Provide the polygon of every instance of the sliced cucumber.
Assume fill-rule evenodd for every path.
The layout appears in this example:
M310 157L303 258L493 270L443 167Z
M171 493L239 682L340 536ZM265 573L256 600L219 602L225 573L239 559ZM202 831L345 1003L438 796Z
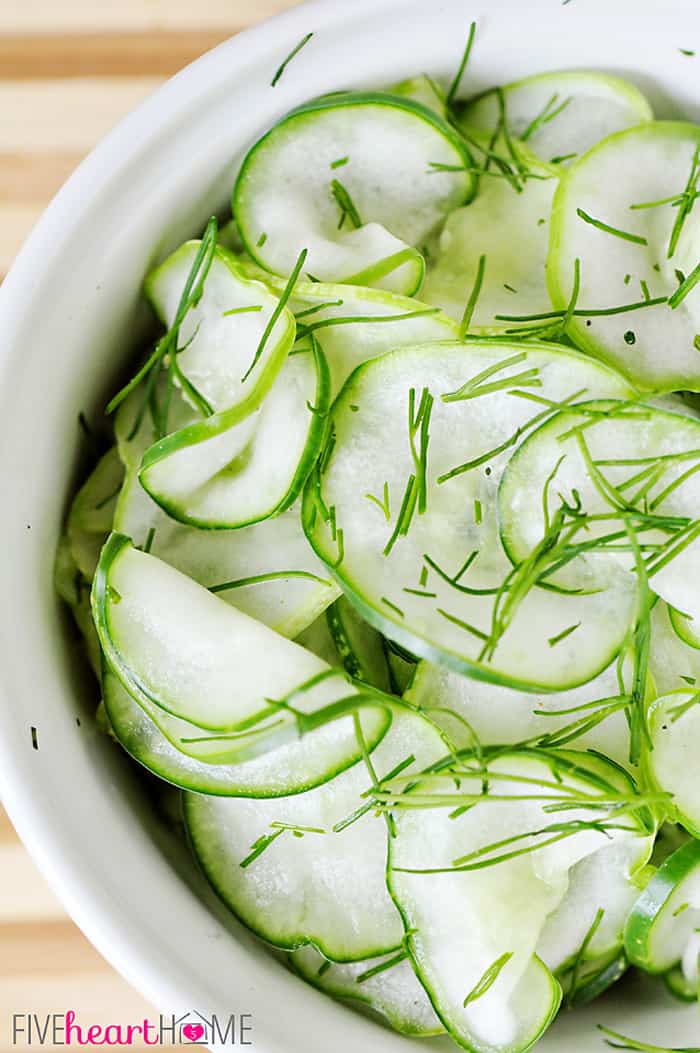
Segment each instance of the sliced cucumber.
M264 798L286 797L291 794L302 793L329 780L361 757L353 725L342 721L326 725L296 741L284 743L267 752L251 758L230 763L213 763L187 755L167 738L149 715L147 701L136 702L113 673L106 669L103 674L103 700L111 732L131 756L154 774L180 788L207 795ZM201 729L192 727L189 738L201 737ZM168 715L151 705L151 712L157 713L161 720Z
M648 406L596 403L581 411L556 415L525 440L506 468L499 493L499 507L503 545L516 564L527 557L543 536L548 515L554 516L551 493L579 508L580 524L592 545L568 562L562 574L549 579L570 588L596 589L607 582L613 563L621 570L635 571L635 562L624 521L627 515L641 546L655 545L647 559L650 588L669 603L691 615L700 617L700 598L695 586L700 570L700 541L697 536L697 510L700 505L700 420ZM663 517L672 517L671 526L658 528ZM608 544L594 543L608 537Z
M671 624L675 632L682 641L688 646L696 650L700 650L700 636L694 629L695 620L692 616L682 613L669 606L668 611Z
M385 887L387 821L373 810L364 792L391 773L417 771L441 757L446 749L438 732L420 716L395 708L391 728L372 754L371 766L361 762L318 789L270 802L216 799L200 795L186 795L184 803L187 826L198 861L217 892L242 922L271 944L290 950L311 942L327 957L340 962L379 956L400 945L403 935L401 919Z
M692 1003L698 1001L699 993L699 986L696 980L689 980L686 976L681 966L676 966L663 976L664 983L668 991L678 1000L685 1003Z
M152 428L149 414L145 416L137 434L128 442L141 397L137 391L121 408L117 416L116 429L128 473L118 504L114 525L116 531L131 537L136 545L143 546L150 542L150 551L207 588L217 588L219 597L285 636L295 637L314 621L338 595L339 590L311 549L302 530L298 505L275 517L236 531L205 531L186 526L168 517L143 489L137 475L143 450L151 444ZM173 409L180 406L173 394Z
M328 621L325 612L295 638L296 642L310 651L332 667L342 669L344 666L329 627Z
M468 151L458 134L434 112L409 98L378 93L345 93L318 98L286 116L253 146L243 163L233 194L233 211L248 254L266 270L288 276L303 249L308 249L307 271L323 281L370 285L412 295L420 287L424 265L418 248L451 210L468 200L474 188Z
M695 954L694 975L697 996L697 956L700 951L700 945L696 938L700 920L700 842L692 840L681 847L662 864L636 902L628 919L625 936L626 952L632 964L653 974L665 973L683 961L688 947L692 940Z
M82 637L89 662L99 680L100 675L101 661L101 652L91 612L90 601L90 584L82 574L75 561L67 534L59 538L54 565L54 584L57 592L61 598L70 608L73 618Z
M624 976L630 965L624 953L619 953L590 962L584 962L576 975L572 970L560 977L566 1005L572 1008L578 1008L588 1005L607 991Z
M652 110L647 100L635 86L620 78L596 72L562 71L535 75L507 85L502 90L490 90L466 105L463 116L465 124L489 131L497 129L502 114L512 136L522 139L546 161L564 164L587 151L596 143L612 133L653 119Z
M613 663L596 678L580 687L557 693L527 693L454 673L444 666L421 661L416 668L414 676L405 696L408 701L429 713L460 748L473 748L475 740L483 746L529 744L563 744L570 741L576 748L597 750L623 765L629 762L630 738L618 677L617 663Z
M336 998L366 1006L381 1016L396 1030L404 1034L418 1036L430 1036L444 1033L444 1028L436 1016L431 1004L410 963L402 953L393 952L389 956L353 963L331 963L310 945L299 949L290 955L290 964L307 982Z
M90 581L93 576L101 548L112 527L116 504L124 475L124 471L116 447L112 447L99 461L75 497L68 516L67 534L72 556L83 577Z
M551 311L551 304L545 275L549 236L549 220L553 197L558 181L558 170L529 157L528 163L529 179L523 184L514 185L498 170L489 169L480 180L478 195L471 204L455 211L449 216L439 240L439 254L435 265L429 267L422 293L423 300L438 306L458 321L462 321L469 298L477 288L478 294L471 315L469 329L476 332L481 328L508 330L514 324L500 320L501 316L520 315Z
M654 681L656 697L678 690L685 690L690 687L700 689L700 652L686 644L675 632L670 609L664 602L660 601L655 604L651 617L651 645L649 657L649 671Z
M550 294L555 307L565 311L573 293L575 261L580 260L580 286L575 314L566 328L573 341L581 348L615 365L639 386L656 392L700 388L700 357L694 343L700 327L700 291L697 287L674 299L682 280L692 273L698 262L697 210L690 212L698 178L697 166L700 130L696 125L656 121L609 137L573 165L562 179L554 199L548 274ZM632 207L665 200L669 203L638 209ZM614 228L612 233L595 225L602 223ZM680 208L671 203L676 199L687 202Z
M457 788L451 771L442 780L432 775L406 788L394 812L396 836L390 840L389 886L402 912L407 932L406 943L420 977L451 1037L472 1053L527 1050L554 1018L562 994L558 983L537 955L538 943L549 916L559 907L567 892L568 874L578 863L607 844L603 830L589 823L596 810L582 806L590 794L606 793L598 778L553 753L520 751L500 754L485 766L464 764ZM643 856L650 846L649 833L631 814L606 831L616 842ZM544 810L546 793L563 793L569 802L564 825ZM432 797L433 807L411 807L412 801L420 805Z
M354 608L345 597L340 597L326 612L326 619L332 639L346 671L357 680L368 683L386 692L390 692L390 679L386 655L381 634L362 619Z
M313 340L297 346L284 363L269 393L258 411L222 431L208 428L208 422L201 422L167 437L146 452L139 477L144 488L174 519L202 528L240 528L278 514L290 507L300 492L322 445L330 395L329 375L323 354Z
M134 549L126 537L114 533L104 547L93 588L93 612L102 648L110 667L131 695L197 727L215 731L248 732L273 738L297 737L309 724L304 718L321 707L352 699L358 692L315 656L232 607L157 558ZM373 745L386 730L386 715L380 702L367 708L358 717Z
M646 763L650 776L660 789L670 794L673 808L677 813L675 817L694 837L700 837L700 771L696 762L697 745L700 740L700 709L698 689L694 687L687 690L675 691L658 699L651 708L649 718L652 747L647 754Z
M270 389L294 341L295 325L293 315L265 285L248 277L229 253L217 247L213 254L200 301L187 314L179 329L179 349L177 355L181 384L186 394L197 393L215 416L225 411L227 423L235 423L257 407ZM183 245L147 277L145 291L163 325L171 326L175 320L183 287L193 267L200 245L196 240Z
M360 612L387 635L422 657L436 657L456 670L524 689L564 690L590 680L608 666L620 648L636 604L635 588L622 571L614 589L586 597L532 587L515 611L509 631L494 629L495 596L512 571L499 542L496 503L497 486L509 455L543 407L530 399L528 385L536 384L536 397L562 402L586 391L627 393L630 389L618 376L578 354L553 345L475 341L466 345L445 343L400 349L357 368L333 406L330 441L305 491L303 517L308 538ZM574 635L561 636L571 623L582 624Z

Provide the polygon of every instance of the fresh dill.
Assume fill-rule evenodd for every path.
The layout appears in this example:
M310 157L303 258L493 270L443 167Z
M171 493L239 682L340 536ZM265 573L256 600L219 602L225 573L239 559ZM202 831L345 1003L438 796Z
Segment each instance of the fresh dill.
M488 383L484 383L512 366L527 361L527 352L522 352L494 364L468 380L459 389L442 395L441 400L446 403L463 401L489 394L508 388L531 386L537 387L541 386L538 368L532 368Z
M578 207L576 211L578 217L588 224L606 233L627 241L644 246L648 245L648 241L645 237L619 229L593 217L582 209Z
M249 306L245 306L228 309L222 313L222 317L229 317L249 313L258 313L263 311L263 305L251 305Z
M494 961L485 971L470 992L468 993L463 1002L463 1007L465 1008L482 997L489 991L496 981L504 968L513 957L513 952L506 952Z
M270 317L257 347L251 363L241 379L241 385L245 382L255 368L263 353L274 328L286 307L308 255L308 249L303 249L300 254L284 289Z
M349 163L349 158L350 157L346 156L331 162L330 167L332 170L336 170L341 167L343 167Z
M484 279L486 266L486 255L482 254L479 259L476 273L474 281L460 324L460 336L463 340L468 333L481 291Z
M559 94L555 92L549 99L539 114L537 114L526 128L520 137L521 141L527 142L537 130L544 125L550 122L565 110L573 100L572 96L565 98L562 102L558 104Z
M333 179L330 185L331 193L337 204L340 210L340 217L338 229L342 229L347 218L354 228L358 229L362 227L363 223L357 208L347 188L338 179Z
M465 48L458 68L449 87L446 98L448 108L452 107L456 96L459 90L465 72L467 67L473 46L477 27L475 21L472 21L469 28L468 36Z
M653 1045L633 1039L602 1025L597 1025L599 1031L606 1036L605 1041L611 1048L630 1051L637 1053L700 1053L700 1047L691 1047L675 1048Z
M557 634L548 639L548 643L550 647L554 647L574 633L578 629L579 629L583 623L579 622L569 626Z
M408 955L406 950L398 952L390 958L357 975L355 982L361 984L386 971L394 967L407 959Z
M270 85L274 88L278 84L289 64L310 41L314 37L314 32L310 32L305 35L286 57L276 71Z
M318 584L327 585L332 584L327 580L308 571L291 569L270 572L216 584L208 587L208 591L215 594L240 588L244 588L277 580L300 579L308 580Z

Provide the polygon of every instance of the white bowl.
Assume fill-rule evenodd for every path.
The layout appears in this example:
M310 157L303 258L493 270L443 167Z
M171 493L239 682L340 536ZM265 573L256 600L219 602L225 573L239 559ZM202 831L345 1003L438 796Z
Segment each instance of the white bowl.
M78 412L99 409L138 334L140 285L147 268L227 201L239 153L283 112L304 99L334 88L386 84L422 70L447 77L459 60L469 20L478 20L477 40L466 83L470 91L540 70L569 67L601 68L628 75L650 95L660 114L700 118L699 60L680 55L679 47L700 47L700 10L694 0L507 0L324 0L297 8L224 44L177 76L118 127L78 170L41 219L0 291L0 445L3 483L2 606L0 617L0 796L36 861L81 928L125 977L162 1009L251 1013L253 1046L262 1053L344 1053L365 1047L381 1053L406 1050L411 1043L334 1004L292 976L231 920L205 892L190 862L174 850L145 800L133 763L91 726L89 700L94 701L94 687L72 658L64 618L52 589L52 557L79 458ZM586 1012L571 1014L544 1039L541 1050L580 1053L602 1049L595 1021L664 1045L698 1044L698 1011L684 1009L646 988L616 992ZM293 46L311 29L316 35L273 89L271 75ZM32 749L31 725L37 728L39 751Z

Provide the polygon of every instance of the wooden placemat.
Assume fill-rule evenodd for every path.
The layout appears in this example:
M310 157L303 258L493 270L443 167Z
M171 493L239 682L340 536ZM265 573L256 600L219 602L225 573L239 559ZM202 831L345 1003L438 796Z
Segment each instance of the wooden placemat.
M6 274L17 251L41 212L81 159L115 123L172 74L210 48L253 23L297 4L298 0L158 0L6 0L0 4L0 279ZM11 1043L11 1014L33 1012L39 1016L72 1008L87 1023L136 1023L155 1011L112 970L69 919L33 865L0 806L0 1053L22 1048ZM127 1048L141 1053L137 1044Z

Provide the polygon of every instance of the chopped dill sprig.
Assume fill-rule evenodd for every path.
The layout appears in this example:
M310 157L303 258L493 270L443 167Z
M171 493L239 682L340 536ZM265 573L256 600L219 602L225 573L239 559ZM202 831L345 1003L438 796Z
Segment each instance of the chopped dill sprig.
M595 218L581 208L577 208L576 212L578 217L588 224L604 232L633 243L645 246L648 245L648 241L645 237L625 231L610 225L601 220Z
M389 959L363 972L356 977L355 982L359 984L363 983L380 974L394 967L407 959L408 955L408 951L402 950Z
M274 87L278 84L289 64L297 55L310 41L315 34L309 31L290 52L278 68L271 82L271 86Z
M576 158L579 155L575 152L562 155L556 155L550 159L549 163L553 165L559 165L564 163L569 160Z
M696 54L695 50L684 48L679 48L679 52L683 55L687 57L694 57Z
M389 555L399 537L407 535L415 509L417 493L416 478L413 473L408 479L396 521L395 527L383 551L384 556Z
M436 307L428 307L413 311L403 312L398 314L380 315L332 316L306 325L298 326L297 335L299 339L321 329L354 324L372 324L400 322L418 317L424 317L439 313L440 309ZM319 306L316 310L336 305L329 303Z
M677 308L700 281L700 263L698 263L691 273L684 279L668 300L668 305L673 309Z
M349 163L349 158L350 157L346 156L331 162L330 167L332 170L336 170L341 167L343 167Z
M381 510L387 522L391 520L389 485L387 481L385 481L383 489L383 499L381 500L372 494L366 493L365 495L366 499L377 505Z
M452 107L456 96L459 90L465 72L468 64L474 42L477 27L475 21L471 22L465 48L458 68L449 87L446 98L448 108Z
M605 913L604 908L598 908L595 917L584 938L575 957L571 971L570 985L567 1000L568 1007L572 1007L577 991L580 973L586 958L586 954L591 943L603 920Z
M506 952L494 961L485 971L472 990L468 993L463 1002L463 1007L465 1008L485 995L491 988L498 978L503 969L513 957L513 952Z
M143 411L144 413L154 386L157 374L167 357L169 358L169 383L172 384L172 374L175 367L175 361L180 330L189 312L199 304L204 291L204 286L215 256L217 246L218 224L216 218L212 217L208 223L183 286L172 325L158 341L146 361L129 382L111 399L106 408L106 413L112 414L140 384L148 376L147 386L144 394ZM161 422L161 435L167 425L167 413L165 420Z
M250 365L241 379L241 384L245 382L254 369L263 353L276 324L286 307L308 255L308 251L305 247L301 252L284 289L269 319L266 327L262 335Z
M572 96L567 97L558 106L557 104L559 97L558 93L554 93L549 99L543 108L530 123L520 137L521 141L527 142L538 129L555 118L564 111L573 100Z
M434 400L428 388L424 387L422 391L417 411L415 406L416 392L414 388L409 390L408 411L408 419L409 441L416 476L417 492L417 509L419 515L425 514L427 504L427 463L429 439L429 426ZM419 449L416 450L415 441L419 434Z
M249 305L251 306L246 306L228 309L222 313L222 317L228 317L248 313L257 313L263 310L263 305Z
M700 1053L700 1047L688 1047L678 1048L662 1047L646 1043L630 1038L607 1027L599 1024L597 1029L609 1038L605 1039L606 1044L615 1049L631 1051L638 1053Z
M539 370L535 367L497 380L490 383L484 382L511 366L516 365L527 360L527 352L521 352L487 368L464 383L459 389L442 395L441 400L446 403L463 401L489 394L511 387L540 387Z
M147 536L142 548L142 551L147 554L151 552L152 547L156 534L156 527L151 527L148 531Z
M261 248L264 246L267 240L268 236L266 232L262 232L257 242L256 243L256 247Z
M363 225L362 220L350 194L346 187L338 179L333 179L330 185L331 193L339 207L341 213L339 222L338 229L342 228L347 217L355 229L360 229Z
M671 707L669 710L671 717L671 723L675 723L683 717L688 712L700 703L700 692L696 692L687 702ZM687 680L692 678L681 677L681 679Z
M402 618L404 618L405 614L403 610L387 598L382 596L381 602L390 609L396 614Z
M634 311L670 302L667 297L655 297L649 300L639 301L608 308L595 309L579 308L571 311L572 317L583 317L588 318L610 316ZM500 321L517 322L540 321L550 319L560 319L567 313L563 311L552 311L535 314L518 316L502 315L496 315L495 319Z
M326 309L336 307L343 306L344 302L341 298L334 301L325 301L305 309L296 313L297 320L319 312Z
M574 633L579 627L580 629L582 623L578 622L569 626L557 634L548 639L548 643L550 647L554 647Z
M303 837L305 833L326 834L323 828L301 827L290 824L286 824L275 821L270 824L273 833L261 835L251 846L250 853L239 864L240 868L245 869L257 859L280 837L287 832L291 832L294 836Z
M460 324L460 336L463 340L468 333L474 313L481 291L484 279L487 258L485 254L482 254L479 259L476 273L474 281Z
M207 590L215 594L235 589L243 588L278 580L284 580L296 578L309 580L318 584L327 585L331 584L328 580L308 571L291 569L265 573L209 586Z
M672 229L667 252L667 259L673 259L683 228L688 217L691 213L698 195L698 181L700 177L700 143L694 149L689 176L685 186L679 197L678 212Z
M478 498L474 498L474 521L475 525L481 525L482 521L482 506L481 502Z

